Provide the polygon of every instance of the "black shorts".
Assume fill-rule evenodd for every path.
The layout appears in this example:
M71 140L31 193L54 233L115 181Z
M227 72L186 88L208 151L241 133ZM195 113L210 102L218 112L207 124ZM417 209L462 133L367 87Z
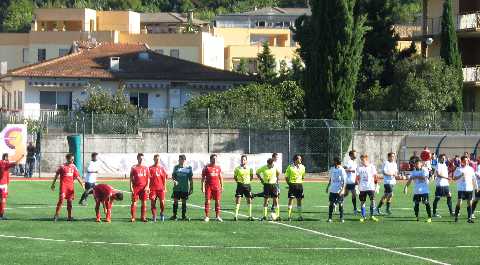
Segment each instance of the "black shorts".
M350 184L346 184L346 190L353 192L355 191L356 184L354 183Z
M330 192L329 195L329 202L336 204L340 204L343 203L344 197L345 196L338 194L340 193L334 193Z
M415 202L421 203L419 202L428 203L429 201L429 194L427 193L423 194L414 194L413 199L414 203Z
M458 199L465 200L472 200L473 196L473 191L458 191Z
M389 194L393 193L393 189L394 185L392 184L384 184L384 192L385 194Z
M478 200L476 201L480 200L480 192L476 192L475 195L475 200Z
M278 197L278 193L277 186L276 184L264 184L264 188L263 186L264 192L264 198L276 198Z
M435 193L435 197L447 197L451 196L449 189L449 186L436 186Z
M187 200L189 198L189 194L188 192L178 191L173 191L171 198L179 200L179 199L183 199Z
M366 191L360 191L359 198L360 201L366 201L366 200L367 194L370 199L371 200L375 199L375 191L373 190L370 190Z
M237 183L236 193L235 196L238 197L253 198L253 196L251 190L251 186L252 185L248 184Z
M86 182L85 183L85 189L86 191L90 189L93 189L95 187L96 183Z
M304 199L302 198L304 198L303 185L304 184L290 184L289 187L288 194L288 198Z

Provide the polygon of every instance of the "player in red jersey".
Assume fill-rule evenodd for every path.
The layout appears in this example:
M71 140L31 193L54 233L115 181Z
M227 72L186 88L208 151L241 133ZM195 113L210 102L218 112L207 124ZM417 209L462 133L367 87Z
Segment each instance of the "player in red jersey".
M206 165L202 172L202 178L201 183L202 187L202 191L205 195L205 216L204 221L207 222L209 221L209 216L210 200L213 199L215 200L215 204L216 220L220 222L224 222L223 221L220 215L220 206L221 194L223 190L223 179L220 167L216 164L217 160L217 155L213 153L210 157L210 164Z
M13 162L9 161L7 152L2 155L2 160L0 160L0 220L5 220L4 213L6 205L6 203L8 195L8 186L10 178L10 175L9 170L20 162L21 158L22 160L24 156L23 154L18 160Z
M106 213L106 222L109 223L111 222L111 213L113 201L117 200L122 202L123 198L123 193L119 191L114 190L110 185L104 184L98 184L93 189L93 193L96 203L95 207L96 217L96 222L101 222L100 209L100 204L103 204L103 207Z
M164 215L165 203L165 194L167 191L166 183L168 176L164 167L160 165L159 160L159 155L157 154L153 157L154 163L149 169L150 173L150 193L149 195L151 203L151 209L153 218L153 222L156 222L157 218L157 213L156 202L158 197L160 203L160 220L163 222L165 219Z
M149 168L143 165L144 156L141 152L137 156L137 164L131 168L130 177L130 190L132 193L131 216L131 222L135 222L136 211L137 201L139 198L141 201L141 219L143 222L147 222L146 215L146 202L148 198L149 189L150 181L150 177Z
M74 185L74 178L78 181L84 190L84 184L83 184L78 171L76 167L73 162L74 158L73 154L66 154L66 163L60 166L57 170L51 186L51 190L54 191L57 178L60 177L60 182L59 197L56 208L54 219L54 221L58 221L59 213L65 199L67 200L67 207L68 217L67 221L73 221L72 214L72 202L75 198Z

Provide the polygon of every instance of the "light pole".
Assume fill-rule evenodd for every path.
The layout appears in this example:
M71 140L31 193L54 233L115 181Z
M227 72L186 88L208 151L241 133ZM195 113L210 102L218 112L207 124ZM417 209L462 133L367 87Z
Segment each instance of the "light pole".
M432 45L434 41L434 39L430 37L429 37L425 39L424 42L426 46L426 50L424 54L424 58L427 59L428 55L428 47Z

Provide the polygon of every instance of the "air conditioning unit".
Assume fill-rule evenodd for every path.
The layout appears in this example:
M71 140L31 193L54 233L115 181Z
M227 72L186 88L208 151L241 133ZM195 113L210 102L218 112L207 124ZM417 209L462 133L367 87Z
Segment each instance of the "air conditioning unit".
M120 69L120 57L110 57L110 70L113 71L119 71Z

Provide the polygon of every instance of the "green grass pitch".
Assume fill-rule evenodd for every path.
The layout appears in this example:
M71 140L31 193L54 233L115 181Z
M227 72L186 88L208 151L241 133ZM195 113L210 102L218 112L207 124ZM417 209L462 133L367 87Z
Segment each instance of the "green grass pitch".
M338 216L334 216L334 223L327 223L327 196L324 183L305 183L304 221L280 222L283 224L256 221L250 222L243 217L237 222L232 222L233 200L235 183L227 183L222 198L224 223L201 221L203 214L203 195L196 180L194 192L189 201L188 216L193 220L189 222L169 221L155 223L129 222L129 193L123 201L114 203L112 224L94 222L93 198L89 196L88 207L78 206L78 200L75 201L73 214L77 221L65 222L66 206L62 210L60 222L52 222L58 191L49 191L50 182L31 182L15 181L10 184L6 215L10 219L0 222L0 264L204 264L401 264L479 264L480 224L466 224L466 206L462 206L460 222L455 224L447 214L446 202L443 198L439 204L439 212L443 217L428 224L423 221L416 222L413 214L411 188L407 196L400 192L404 184L396 185L392 216L381 216L378 223L369 222L361 223L353 216L350 196L345 199L346 223L338 223ZM286 217L286 185L282 184L281 205L281 216ZM255 199L254 204L254 215L259 218L262 213L262 199ZM123 181L107 182L116 188L127 190L128 183ZM166 211L167 218L171 215L172 206L168 200ZM246 203L242 201L241 213L247 213ZM261 190L260 184L253 184L254 193ZM421 206L422 221L426 218L425 208ZM81 196L78 184L74 184L77 189L76 198ZM151 217L149 204L147 216Z

